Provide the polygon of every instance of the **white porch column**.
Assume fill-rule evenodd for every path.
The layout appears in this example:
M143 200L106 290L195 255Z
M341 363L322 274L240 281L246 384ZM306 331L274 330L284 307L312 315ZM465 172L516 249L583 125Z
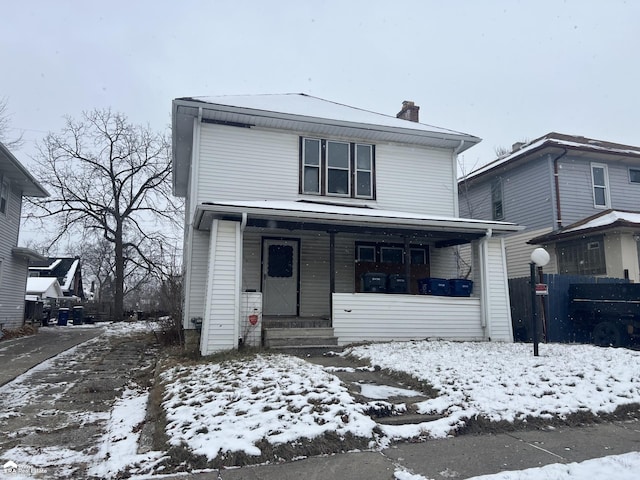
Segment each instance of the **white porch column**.
M486 325L485 332L486 338L495 341L513 341L513 336L508 285L504 239L491 237L482 239L479 243L479 263L481 273L482 317L483 326Z
M201 355L208 355L218 351L232 349L238 347L241 296L240 292L241 260L241 241L242 237L240 223L232 221L214 220L211 227L208 256L208 263L205 306L200 345Z

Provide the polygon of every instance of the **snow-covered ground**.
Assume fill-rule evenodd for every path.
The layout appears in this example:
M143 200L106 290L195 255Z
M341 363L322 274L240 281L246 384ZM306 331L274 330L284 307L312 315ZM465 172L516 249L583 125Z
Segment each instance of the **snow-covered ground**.
M163 378L167 385L164 405L169 423L166 429L174 444L186 443L196 452L212 458L224 451L243 451L250 455L260 455L256 442L263 440L276 444L314 437L332 430L343 436L347 432L374 440L384 446L388 441L423 436L438 438L451 434L469 418L482 416L494 421L525 420L528 416L545 418L562 417L575 412L610 413L621 405L640 402L640 376L636 375L640 352L583 345L541 345L539 357L532 356L531 346L520 344L423 341L377 344L352 348L344 353L367 359L373 365L407 373L434 386L440 392L436 398L416 403L418 411L424 414L441 414L444 418L411 425L380 425L384 437L374 438L376 423L362 412L370 405L356 402L332 372L334 367L323 368L300 359L282 355L259 355L250 360L230 361L226 363L176 367L164 373ZM374 399L400 393L383 386L362 385L362 394Z
M167 435L172 446L186 445L194 455L203 455L210 460L221 454L239 452L249 456L259 456L265 445L297 444L326 435L359 437L370 449L382 449L392 441L422 436L443 437L451 434L468 419L477 415L493 420L523 420L529 417L561 417L576 412L608 413L625 404L640 403L640 378L637 374L640 352L583 345L540 345L540 357L533 357L531 345L514 344L431 341L386 343L354 347L341 354L366 359L371 365L402 372L429 383L440 392L436 398L412 404L422 414L438 414L441 418L412 425L381 425L364 413L374 404L395 396L411 397L418 392L385 385L359 384L361 395L371 401L356 400L336 375L343 367L323 367L296 357L278 354L260 354L218 363L213 362L174 366L162 373ZM52 447L45 452L32 452L4 451L0 459L29 458L32 466L45 468L58 456L58 464L80 462L91 465L89 473L110 479L129 465L134 478L146 478L167 452L134 453L149 393L132 384L120 392L110 412L86 420L104 425L93 452L74 452L82 458L67 458L63 447ZM550 466L518 472L507 472L482 478L486 480L528 480L534 478L568 480L600 477L589 474L604 471L612 478L636 478L640 463L640 454L634 453L567 465ZM34 388L30 378L43 370L66 364L77 370L78 346L53 359L49 360L0 389L5 407L26 401L37 401L40 387ZM100 345L100 338L150 329L149 323L111 324L104 334L83 346ZM396 480L421 480L425 478L397 467ZM16 413L9 406L0 417L8 418Z
M419 412L445 414L443 419L411 426L388 426L382 428L391 438L404 438L422 434L438 437L446 436L463 424L465 419L479 415L494 421L524 419L528 416L546 418L563 417L576 412L611 413L620 405L640 402L640 377L637 372L640 359L640 352L623 349L603 348L587 345L542 344L539 357L533 357L531 345L477 342L420 341L377 344L352 348L345 353L367 359L372 365L407 373L418 379L426 381L439 390L439 397L417 404Z
M474 477L467 480L602 480L606 479L625 480L637 480L640 469L640 453L635 452L625 454L605 457L577 463L563 464L552 464L540 467L517 471L507 471L494 474ZM421 475L414 474L402 469L397 469L394 475L396 480L430 480Z
M415 404L420 413L440 414L443 418L411 425L378 425L363 413L369 404L357 403L334 375L336 367L321 367L297 358L280 355L259 355L252 359L228 361L224 363L176 367L165 372L162 379L167 383L164 404L168 422L167 432L173 444L187 444L196 453L211 459L220 453L237 451L260 456L259 441L266 441L272 445L315 437L331 431L343 435L347 432L370 439L371 447L382 448L392 441L422 436L443 437L451 434L468 419L477 415L493 420L522 420L529 416L547 418L562 417L575 412L609 413L621 405L640 402L640 377L636 374L640 352L583 345L540 345L540 357L534 357L530 345L494 343L424 341L386 343L351 348L345 354L368 359L371 364L407 373L432 385L441 392L436 398ZM410 393L391 390L386 386L363 385L361 393L372 399Z

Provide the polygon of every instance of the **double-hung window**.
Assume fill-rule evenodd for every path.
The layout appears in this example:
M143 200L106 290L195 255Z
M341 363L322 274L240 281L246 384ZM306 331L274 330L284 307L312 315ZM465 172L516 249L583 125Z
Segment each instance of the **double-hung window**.
M328 141L326 143L326 163L327 167L326 182L326 191L328 195L350 196L350 147L348 143Z
M603 164L591 163L592 183L594 206L601 208L609 208L610 204L609 183L607 165Z
M9 184L8 180L4 179L0 179L0 214L6 214L9 195Z
M374 145L309 138L301 138L301 147L300 193L307 194L370 199L374 198L375 178L375 164Z
M502 178L498 177L491 182L491 192L492 214L492 220L504 220L503 195L503 185Z

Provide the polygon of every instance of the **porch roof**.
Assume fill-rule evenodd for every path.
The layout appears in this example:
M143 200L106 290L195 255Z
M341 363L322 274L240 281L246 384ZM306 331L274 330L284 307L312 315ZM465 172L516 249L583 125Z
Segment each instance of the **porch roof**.
M282 201L267 200L263 201L223 201L199 204L196 209L194 227L201 230L209 230L214 219L221 219L241 221L246 218L246 224L252 226L304 230L410 235L429 237L435 241L437 246L442 247L468 243L489 233L501 234L519 231L524 228L513 223L430 215L408 212L382 210L369 207L350 206L302 201Z
M640 232L640 212L636 211L616 210L609 209L574 223L562 229L530 239L527 243L532 244L543 244L552 243L576 237L582 237L586 235L599 233L605 231L614 230L623 230L635 232Z

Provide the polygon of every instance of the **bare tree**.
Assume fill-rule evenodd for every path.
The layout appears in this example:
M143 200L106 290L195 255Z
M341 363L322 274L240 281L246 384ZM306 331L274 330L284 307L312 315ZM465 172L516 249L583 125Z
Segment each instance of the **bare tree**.
M21 132L18 137L10 138L8 131L12 128L10 127L11 121L11 115L8 109L8 100L5 98L0 98L0 140L5 146L11 150L19 149L23 144L23 133Z
M165 245L171 243L177 233L172 227L178 228L182 205L171 195L170 178L171 174L170 145L166 134L152 132L149 128L131 124L123 114L106 109L85 112L79 122L67 117L65 126L60 133L49 133L38 147L35 174L52 195L42 199L32 199L28 219L56 219L56 230L49 243L54 245L66 237L75 235L84 238L98 235L111 245L114 288L114 315L116 320L122 319L126 279L135 281L136 275L144 277L140 272L152 272L160 267L157 263Z

